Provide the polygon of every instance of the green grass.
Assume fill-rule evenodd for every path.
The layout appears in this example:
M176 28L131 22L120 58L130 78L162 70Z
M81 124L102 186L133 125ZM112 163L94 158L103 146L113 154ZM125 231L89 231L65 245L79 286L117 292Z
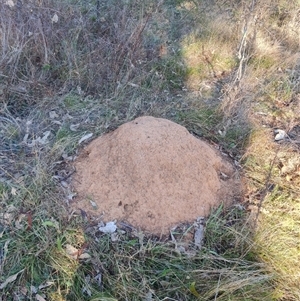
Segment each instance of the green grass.
M0 8L2 31L1 47L0 142L0 284L2 300L32 300L42 297L48 300L250 300L299 300L299 226L300 215L299 143L293 138L278 143L274 141L274 129L283 129L288 133L299 126L299 62L299 29L296 12L300 10L299 1L258 1L253 9L242 1L168 1L164 2L140 0L124 1L94 1L90 2L49 0L27 7L21 12L25 19L15 20L19 7L10 8L4 3ZM67 205L73 192L70 186L71 161L81 147L77 142L88 132L96 136L113 130L121 124L142 115L168 118L184 126L195 135L210 141L239 165L245 190L241 203L226 209L221 206L206 220L205 237L201 251L194 247L192 225L181 225L172 237L156 237L119 229L117 242L97 231L96 222L72 213ZM69 246L86 255L85 259L76 258L68 253ZM31 19L32 11L43 21L40 27ZM50 130L46 143L33 142L43 137ZM50 22L54 11L58 12L58 23ZM7 26L18 21L20 26Z

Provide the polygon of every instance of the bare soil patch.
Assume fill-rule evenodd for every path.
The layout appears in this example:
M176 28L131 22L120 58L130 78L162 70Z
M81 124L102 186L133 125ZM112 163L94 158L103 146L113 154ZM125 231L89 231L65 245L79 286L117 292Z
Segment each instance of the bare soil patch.
M235 168L215 149L207 143L193 136L183 127L169 120L151 117L140 117L121 126L115 131L100 137L91 142L81 153L75 165L77 171L73 180L73 184L78 194L77 200L72 206L93 214L102 215L104 221L116 220L125 221L138 228L157 234L165 233L173 226L181 222L192 221L199 217L207 217L212 209L218 206L223 202L228 205L240 194L240 187Z

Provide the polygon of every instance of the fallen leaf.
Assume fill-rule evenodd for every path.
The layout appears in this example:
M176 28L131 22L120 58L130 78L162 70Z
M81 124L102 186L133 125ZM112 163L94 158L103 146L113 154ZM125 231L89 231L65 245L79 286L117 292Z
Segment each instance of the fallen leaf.
M5 224L6 225L10 225L14 219L15 218L15 214L13 213L2 213L4 214L0 214L0 219L1 223Z
M139 87L139 85L132 83L129 82L128 85L134 87Z
M11 8L15 6L14 2L12 0L8 0L4 3L7 5Z
M48 287L53 285L55 283L51 281L47 281L43 284L39 285L38 289L41 290Z
M30 288L30 290L32 294L36 294L38 290L35 286L31 285Z
M38 138L37 141L41 144L43 145L47 143L48 142L47 140L51 132L49 131L47 131L43 133L43 137L42 138Z
M0 286L0 289L4 289L7 285L13 282L17 279L18 275L22 273L25 269L20 270L18 273L17 273L8 277Z
M68 156L68 155L64 153L62 156L62 158L66 161L73 161L74 160L74 156Z
M58 21L58 15L55 13L51 19L52 23L57 23Z
M22 224L22 223L26 217L26 214L20 214L16 220L15 223L15 227L20 230L23 229L24 229L24 224Z
M182 254L180 253L185 254L186 252L186 248L185 250L184 246L176 246L175 249L178 253L178 254Z
M86 285L82 288L82 292L87 294L89 296L93 295L92 294L92 293L89 287L90 287L91 278L88 274L85 278L85 283Z
M197 291L195 287L195 282L192 282L189 289L190 289L190 291L195 297L199 298L200 296L200 295Z
M93 133L90 133L85 135L79 140L78 144L80 144L84 141L92 137L93 135Z
M49 221L45 221L41 224L44 226L48 226L56 228L58 231L59 229L59 223L55 220L52 218L53 219L52 221L48 220Z
M286 176L286 180L290 182L292 180L292 176L288 175Z
M79 258L79 259L83 260L87 260L91 258L91 257L88 253L84 253L80 255Z
M115 232L111 234L111 241L114 242L118 241L119 239L118 233L116 232Z
M96 210L98 206L97 205L94 201L90 200L90 204L91 204L94 210Z
M22 287L21 286L20 291L23 296L26 296L28 293L28 289L26 287Z
M32 217L32 213L30 212L28 212L27 217L27 221L28 225L27 230L31 230L32 228L32 221L33 221Z
M17 191L15 187L12 187L11 189L11 193L14 197L15 196L17 195Z
M87 294L90 298L92 294L92 293L90 289L86 286L85 285L82 289L82 293L85 294Z
M76 259L78 258L79 249L78 251L76 248L69 244L68 243L65 247L67 255L69 255L71 258Z
M228 175L222 172L220 172L220 177L222 180L226 180L230 177Z
M7 213L12 213L18 211L16 207L13 205L9 205L6 210Z
M35 295L36 300L41 301L45 301L47 300L40 295L38 294Z
M278 129L274 131L276 135L275 137L275 141L278 141L282 140L287 137L287 135L285 131L280 129Z
M29 144L28 142L28 146L30 147L33 147L37 145L37 144L46 145L44 144L48 143L48 138L51 132L49 131L47 131L43 133L43 137L38 137L37 139L33 139L31 143Z
M79 95L83 95L84 93L84 92L80 86L77 86L77 91Z
M144 300L145 301L152 301L153 299L153 294L151 290L149 290L146 294Z
M69 185L66 181L62 181L60 182L61 184L64 188L68 188L69 186Z
M67 113L68 114L64 115L64 118L62 119L73 119L73 117Z
M115 222L109 222L103 227L99 227L99 230L104 233L108 233L111 234L115 232L117 228L117 225L116 227Z
M195 226L194 241L195 246L201 249L203 242L205 230L204 219L204 218L199 217L201 218L198 218L194 225Z
M204 227L205 226L201 225L196 229L194 236L194 240L195 246L196 246L200 249L202 246L203 241L204 237Z
M105 301L119 301L117 299L109 297L100 297L98 300L98 298L94 300Z
M27 142L29 135L27 132L24 136L23 141L26 145L27 143Z
M71 200L78 194L74 193L70 193L67 197L68 200Z
M102 285L102 274L100 273L96 275L93 279L96 281L98 286L101 287Z
M58 118L60 116L54 111L50 111L49 113L49 117L52 119Z
M8 245L10 242L10 240L7 240L4 245L4 247L0 249L0 274L2 274L3 269L6 258L6 256L8 252Z
M78 124L71 124L69 128L70 128L70 130L75 132L76 131L77 131L80 125L80 123Z

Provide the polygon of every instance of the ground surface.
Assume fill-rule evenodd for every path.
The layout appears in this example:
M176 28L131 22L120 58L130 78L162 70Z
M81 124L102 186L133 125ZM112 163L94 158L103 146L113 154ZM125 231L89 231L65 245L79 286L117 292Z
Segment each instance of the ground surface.
M0 2L0 291L1 301L20 300L148 301L177 300L183 301L300 300L300 260L299 243L300 215L300 130L300 40L299 0L109 0L38 0L22 1L10 0ZM98 220L89 219L83 212L77 214L68 206L75 198L69 182L73 172L70 167L90 136L96 137L105 135L140 116L151 116L167 119L183 126L193 135L204 139L232 159L243 174L244 199L242 205L216 208L202 226L203 243L200 247L186 238L195 236L197 229L192 225L183 225L163 238L139 233L129 228L118 228L114 237L100 231Z

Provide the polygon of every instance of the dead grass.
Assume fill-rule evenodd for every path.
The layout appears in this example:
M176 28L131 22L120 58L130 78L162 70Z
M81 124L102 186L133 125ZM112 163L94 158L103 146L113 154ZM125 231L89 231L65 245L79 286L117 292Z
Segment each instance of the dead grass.
M250 53L246 52L248 56L245 62L240 61L239 65L244 64L242 77L238 78L238 84L235 89L230 81L225 94L225 109L234 115L239 115L240 106L246 102L248 108L247 115L254 128L247 147L244 164L248 180L249 202L253 211L253 215L258 218L255 238L260 258L270 266L277 274L274 298L279 299L295 300L299 299L299 289L296 284L299 278L299 264L298 235L299 206L298 171L299 143L295 142L296 137L293 133L299 122L299 89L291 74L298 74L299 64L298 59L299 39L291 39L291 25L295 21L295 17L299 10L299 3L281 1L276 8L274 3L263 2L257 2L252 14L258 17L255 28L249 28L249 37L255 35ZM292 136L285 141L274 142L275 129L282 129ZM299 25L292 30L299 33Z
M299 247L299 137L300 133L299 62L299 3L295 1L215 1L215 6L209 1L104 1L89 2L44 0L24 2L8 1L0 5L1 36L0 113L0 277L2 300L95 300L298 300L300 296L298 281L300 268ZM78 150L78 141L85 135L91 133L95 136L114 129L119 125L140 115L150 115L172 119L187 127L191 132L214 143L242 166L245 176L245 202L242 206L214 212L206 224L204 247L198 251L191 242L192 228L184 224L172 238L143 237L141 233L120 228L115 242L97 230L97 223L68 211L67 203L74 196L67 182L72 171L70 165ZM285 130L289 137L281 142L274 142L274 129ZM250 225L249 216L256 222L255 232ZM82 254L88 254L82 259L77 258Z

